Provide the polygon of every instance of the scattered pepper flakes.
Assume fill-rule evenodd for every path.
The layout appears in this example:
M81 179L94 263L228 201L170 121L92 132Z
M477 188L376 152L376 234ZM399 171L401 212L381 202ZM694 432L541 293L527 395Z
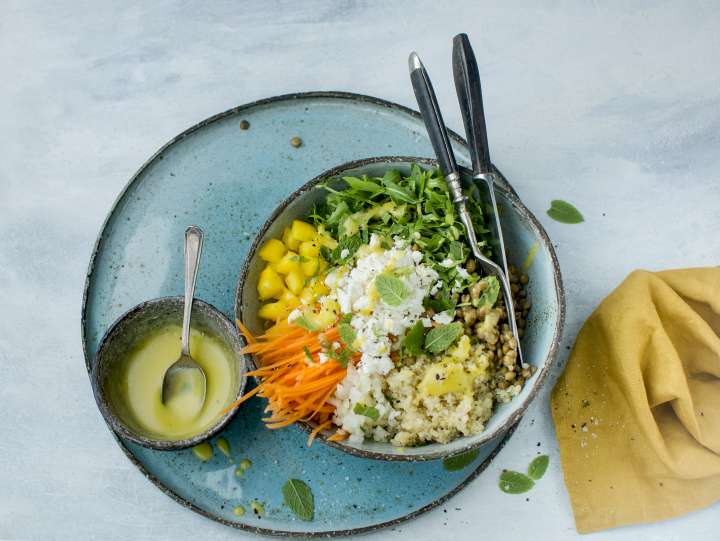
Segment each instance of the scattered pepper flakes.
M295 148L299 148L303 143L300 137L296 136L294 136L290 141L291 145Z
M581 403L581 407L584 408L589 407L590 405L590 401L586 399L583 399Z
M247 120L243 119L244 120L241 120L239 125L241 130L245 130L249 129L250 125L250 124Z

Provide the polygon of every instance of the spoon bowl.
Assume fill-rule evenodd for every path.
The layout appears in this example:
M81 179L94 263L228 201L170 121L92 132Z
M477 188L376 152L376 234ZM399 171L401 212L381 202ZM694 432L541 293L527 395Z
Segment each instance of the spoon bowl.
M185 264L185 288L182 333L181 337L182 343L181 354L177 361L170 366L164 375L161 394L161 402L170 406L182 404L182 408L175 409L196 414L200 412L205 401L207 386L206 376L204 370L190 355L189 335L192 306L204 235L202 230L196 226L191 226L186 229L184 254Z

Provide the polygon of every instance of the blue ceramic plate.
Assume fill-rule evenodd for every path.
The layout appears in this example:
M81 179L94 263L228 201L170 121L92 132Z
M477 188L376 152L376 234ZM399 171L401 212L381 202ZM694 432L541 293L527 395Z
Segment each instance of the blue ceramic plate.
M378 99L343 93L311 93L277 97L232 109L194 126L163 147L143 166L120 195L100 233L89 267L83 306L82 334L87 366L89 370L102 334L119 315L143 300L182 293L182 237L187 224L197 224L207 232L196 296L232 316L236 281L249 246L260 227L280 201L304 182L337 164L365 157L389 154L427 156L433 155L418 113ZM345 535L391 525L429 510L458 491L482 471L512 432L486 443L471 463L459 471L448 472L441 461L396 463L358 458L321 444L306 448L307 435L295 427L271 432L260 425L262 402L253 398L222 434L232 445L232 458L227 458L217 451L209 462L200 462L189 450L170 452L150 450L118 438L127 456L157 486L180 503L208 517L232 526L272 535ZM315 517L311 523L298 520L283 504L281 487L290 477L304 480L314 491ZM453 135L458 161L467 163L467 152L460 137ZM239 460L248 458L253 464L240 478L234 474ZM253 499L264 503L265 513L258 517L250 510ZM248 512L237 517L232 509L242 504ZM289 142L296 135L304 141L297 149ZM240 129L240 120L248 120L250 129Z

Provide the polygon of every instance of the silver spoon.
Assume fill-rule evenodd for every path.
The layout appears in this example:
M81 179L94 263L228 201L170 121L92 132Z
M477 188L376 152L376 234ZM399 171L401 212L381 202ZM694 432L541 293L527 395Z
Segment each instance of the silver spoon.
M203 232L198 226L191 226L186 229L185 236L184 256L185 268L185 284L183 322L181 338L182 342L182 347L179 359L168 368L163 379L161 398L162 404L167 404L169 400L183 393L193 392L197 400L197 412L201 409L205 399L207 383L205 374L202 368L190 355L189 343L190 325L192 305L203 241Z

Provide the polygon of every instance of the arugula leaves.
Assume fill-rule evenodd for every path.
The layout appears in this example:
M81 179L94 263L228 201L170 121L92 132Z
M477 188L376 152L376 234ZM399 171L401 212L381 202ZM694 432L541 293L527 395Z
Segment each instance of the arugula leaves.
M443 176L439 170L425 170L415 163L407 176L397 170L388 170L383 177L343 177L345 189L335 189L326 183L319 186L328 192L326 200L311 216L316 226L321 225L340 242L335 250L323 249L323 257L333 265L344 264L353 258L360 245L368 242L372 233L387 239L397 236L422 249L425 263L433 266L447 283L454 280L453 269L442 268L439 263L447 259L463 265L469 254L465 230L456 213ZM469 199L467 205L484 253L491 256L484 219L483 203L479 198L478 190L469 189L466 194ZM344 259L340 257L344 249L348 250Z

